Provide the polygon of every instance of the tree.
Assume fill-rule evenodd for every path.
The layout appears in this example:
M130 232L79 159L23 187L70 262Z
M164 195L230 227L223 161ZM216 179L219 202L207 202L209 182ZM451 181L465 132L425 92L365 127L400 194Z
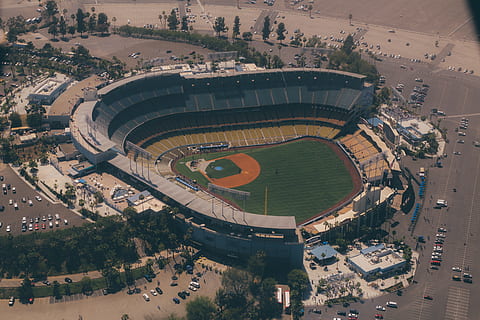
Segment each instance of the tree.
M51 21L55 15L56 14L58 13L58 7L56 2L52 0L48 0L45 6L45 14L48 21Z
M176 11L174 10L173 9L167 19L168 26L169 30L173 30L173 31L177 30L178 26L180 23L177 18Z
M91 295L93 292L92 282L91 278L87 277L84 277L80 282L82 290L82 292L86 295Z
M73 37L74 33L75 35L76 30L75 26L71 25L73 26L70 26L66 29L68 29L68 33L72 35L70 36Z
M290 271L287 278L291 289L292 312L294 319L298 319L300 315L300 311L303 307L302 298L304 293L308 287L309 283L308 275L302 270L296 269Z
M58 26L58 30L61 35L62 35L64 39L67 32L67 25L65 20L63 16L62 17L61 15L59 24Z
M126 284L129 286L134 285L135 282L134 279L133 273L131 269L131 265L129 264L124 264L124 271Z
M281 60L279 56L275 55L274 55L271 60L271 68L275 69L279 69L283 68L284 64L285 63Z
M123 286L124 288L124 284L121 280L120 276L120 272L115 268L111 266L107 266L106 268L102 270L102 275L105 279L107 286L107 290L112 293L117 292L122 289Z
M354 41L352 35L349 34L346 38L343 45L342 50L348 55L350 55L352 53L354 45Z
M312 5L308 5L309 16L310 20L312 18L312 14L313 6Z
M272 278L267 278L261 282L256 300L259 301L258 306L258 312L257 319L264 319L281 318L282 306L277 301L275 296L276 290L276 281Z
M78 31L81 35L81 37L83 37L83 33L86 31L86 27L85 20L86 17L84 13L81 9L78 9L77 12L76 16L77 26L77 33Z
M15 112L14 112L10 114L9 119L11 123L11 127L13 128L20 127L22 126L22 122L19 114Z
M48 29L48 33L53 35L53 39L56 39L56 35L58 34L58 22L56 18L54 17L52 20L52 22L49 27Z
M229 310L236 314L240 315L246 312L248 301L248 291L251 281L251 277L248 272L232 268L225 271L222 277L222 288L217 291L215 300L221 312ZM223 314L225 319L229 319L229 313ZM238 317L232 318L230 319L237 319Z
M21 303L28 303L29 298L33 298L33 292L31 280L27 277L22 281L22 282L21 286L18 289L19 298Z
M62 298L62 295L60 291L60 285L58 281L54 281L53 284L53 296L58 300Z
M221 33L225 32L229 29L228 28L225 24L225 18L223 17L217 17L215 20L213 28L217 35L219 37Z
M101 35L108 32L108 31L110 24L108 21L108 18L106 14L104 13L99 13L98 17L97 26L97 31L101 32Z
M279 40L282 45L282 42L285 38L284 32L286 31L285 26L286 25L282 22L280 23L279 23L276 31L277 35L277 40Z
M88 31L90 34L97 30L97 15L94 13L89 16L88 25Z
M114 16L113 18L112 16L113 28L115 32L115 24L117 20L118 19Z
M242 35L243 40L248 41L252 41L253 38L253 34L250 32L243 32Z
M349 19L349 24L352 25L352 21L353 15L350 13L348 17Z
M205 296L199 296L187 303L186 307L187 315L187 320L208 320L213 319L213 315L216 310L215 304L209 298Z
M262 38L264 41L268 39L270 35L270 20L269 16L266 16L264 20L264 23L262 31Z
M181 28L182 31L187 32L189 29L188 23L188 19L187 16L183 16L185 17L182 17Z
M239 16L235 16L234 21L233 29L232 34L233 39L236 39L240 34L240 20Z

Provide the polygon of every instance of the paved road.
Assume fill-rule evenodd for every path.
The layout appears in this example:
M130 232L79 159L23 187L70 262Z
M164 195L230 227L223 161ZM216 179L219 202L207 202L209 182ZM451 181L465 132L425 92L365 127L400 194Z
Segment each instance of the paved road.
M444 110L448 117L441 119L441 127L447 128L449 142L446 146L445 152L447 156L443 161L444 168L432 167L434 160L430 159L413 161L409 158L402 159L402 163L416 173L420 167L428 167L428 182L423 210L412 234L407 230L411 214L397 213L393 220L401 222L395 229L398 236L405 235L408 244L415 248L416 242L412 236L424 235L428 239L426 243L418 247L420 264L415 279L416 283L405 290L401 297L394 294L386 295L375 300L354 304L348 308L339 307L323 308L321 316L307 312L305 319L326 319L333 318L339 310L348 311L351 307L360 311L360 319L372 319L377 312L374 306L395 300L399 305L398 309L389 308L383 313L385 318L395 320L426 320L435 319L458 320L477 319L480 311L480 307L475 299L480 293L480 286L475 284L480 274L480 262L477 231L480 226L480 148L473 146L473 141L480 140L480 115L477 107L480 100L480 78L457 72L439 71L431 64L411 62L404 60L386 58L381 62L375 62L381 74L387 76L387 85L405 84L404 94L408 95L416 84L414 78L421 78L431 86L425 102L425 106L418 110L419 114L428 116L432 107ZM439 226L447 228L442 265L439 270L431 270L429 263L436 233ZM452 266L457 266L473 275L474 284L452 281ZM463 144L455 142L460 138L455 130L463 116L469 117L469 124ZM447 199L449 208L433 209L434 204L438 198ZM424 295L432 296L433 300L422 299ZM462 155L453 155L453 151L460 151ZM407 69L400 68L401 64L407 65Z

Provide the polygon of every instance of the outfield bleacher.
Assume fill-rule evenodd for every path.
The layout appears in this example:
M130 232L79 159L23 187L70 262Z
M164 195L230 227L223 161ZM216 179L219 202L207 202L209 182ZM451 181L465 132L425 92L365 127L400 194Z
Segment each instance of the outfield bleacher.
M385 170L390 170L387 162L384 156L375 144L368 139L360 129L354 133L345 136L340 139L340 143L349 151L351 156L360 168L365 179L369 181L378 181L383 177Z

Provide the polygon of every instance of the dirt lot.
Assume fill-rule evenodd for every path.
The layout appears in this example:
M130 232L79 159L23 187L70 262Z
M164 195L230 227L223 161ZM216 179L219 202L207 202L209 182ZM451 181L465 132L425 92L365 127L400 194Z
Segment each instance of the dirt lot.
M0 193L0 204L4 206L5 210L0 213L0 220L3 225L0 229L0 234L6 234L6 226L11 225L11 234L21 234L21 223L22 217L26 217L30 224L30 218L40 217L38 232L46 232L50 230L79 226L86 222L78 215L69 210L62 204L53 204L46 199L44 195L37 192L30 185L26 183L7 165L1 163L0 168L0 173L4 178L3 183L11 185L11 189L7 190L7 194ZM54 215L58 213L61 219L58 227L48 228L48 219L45 223L40 219L49 214ZM18 204L18 210L14 210L14 205L8 205L11 198L13 202ZM41 229L42 223L46 224L46 230ZM39 201L34 198L39 195L43 201ZM32 206L28 206L28 200L32 200ZM68 219L68 225L65 226L64 219ZM13 187L16 187L16 193L13 193ZM22 202L22 198L26 199L26 203ZM34 232L36 231L26 231L26 233Z

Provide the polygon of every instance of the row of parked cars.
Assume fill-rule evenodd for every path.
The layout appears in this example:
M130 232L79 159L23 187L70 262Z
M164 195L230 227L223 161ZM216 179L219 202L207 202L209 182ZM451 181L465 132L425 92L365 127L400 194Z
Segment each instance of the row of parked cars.
M446 236L447 229L440 227L437 231L436 238L434 244L432 253L431 258L431 269L438 270L440 265L441 265L443 252L443 246Z

